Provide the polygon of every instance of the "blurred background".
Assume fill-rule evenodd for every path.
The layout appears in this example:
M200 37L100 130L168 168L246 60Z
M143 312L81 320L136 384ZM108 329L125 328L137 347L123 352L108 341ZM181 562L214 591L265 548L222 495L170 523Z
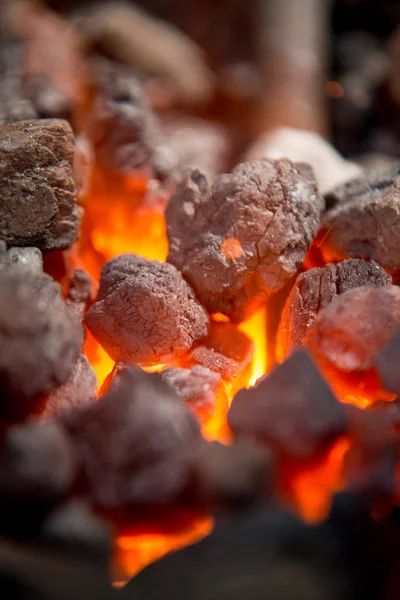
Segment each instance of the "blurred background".
M280 126L286 126L315 131L332 141L340 153L369 165L387 161L400 154L400 2L396 0L184 0L123 0L48 0L41 3L27 0L2 0L3 6L21 4L44 5L75 26L85 41L85 49L91 56L109 59L115 69L123 66L141 81L148 101L168 129L172 117L196 117L222 125L229 136L230 163L235 163L248 146L264 132ZM60 100L42 93L38 116L60 116ZM8 61L0 56L1 75L3 84L9 68ZM58 69L57 57L49 57Z
M147 91L153 106L160 112L173 109L222 122L234 133L236 149L242 150L248 141L264 130L280 124L315 130L329 137L340 152L347 156L371 153L398 155L400 148L400 2L393 0L187 0L142 0L127 3L134 9L141 9L150 18L160 20L167 33L170 26L187 35L200 51L199 56L182 55L180 47L165 48L175 66L175 74L154 52L146 51L146 44L163 46L161 37L143 41L143 56L137 51L136 62L129 49L118 48L114 33L107 34L107 17L100 28L105 6L109 5L108 24L115 23L119 2L109 2L69 0L48 0L48 6L69 18L79 19L86 12L89 23L85 26L96 39L97 50L119 61L132 64L142 78L151 72L155 76L148 82Z

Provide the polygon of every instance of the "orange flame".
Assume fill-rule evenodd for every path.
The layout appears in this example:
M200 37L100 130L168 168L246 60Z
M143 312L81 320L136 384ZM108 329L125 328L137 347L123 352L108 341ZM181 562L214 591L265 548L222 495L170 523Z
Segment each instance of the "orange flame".
M152 532L139 532L135 534L121 534L115 539L114 564L114 578L116 587L120 587L148 565L169 553L195 543L199 541L211 533L214 524L211 517L200 517L192 521L182 530L168 533Z

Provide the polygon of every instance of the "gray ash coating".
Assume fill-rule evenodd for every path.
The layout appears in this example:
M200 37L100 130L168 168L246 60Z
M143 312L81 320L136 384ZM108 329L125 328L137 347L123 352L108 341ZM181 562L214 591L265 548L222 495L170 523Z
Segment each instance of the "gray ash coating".
M185 403L196 415L200 412L210 417L215 407L217 390L221 382L221 378L220 374L200 365L194 365L190 369L178 368L169 368L162 372L161 377L167 384Z
M69 410L86 406L96 401L97 383L97 378L85 355L81 354L78 358L69 377L65 383L54 390L47 396L43 412L41 414L41 418L46 420L57 416Z
M192 170L181 183L168 205L166 212L169 252L168 261L177 267L193 288L198 298L210 313L222 312L238 323L255 310L270 295L279 290L298 269L317 231L323 203L311 167L300 163L294 164L285 159L276 161L260 159L255 161L239 164L231 173L219 175L211 186L198 170ZM223 250L223 243L233 238L238 241L241 247L240 257L232 259L227 257Z
M150 261L132 254L118 256L104 265L101 275L99 292L96 301L86 314L86 324L114 361L127 360L140 364L155 364L164 362L188 350L195 341L208 334L209 318L206 311L195 298L193 291L173 265Z
M280 353L279 359L282 360L295 349L303 345L308 330L317 314L337 296L353 288L368 285L379 287L390 284L392 280L390 275L374 261L369 262L361 259L349 259L337 264L331 263L321 268L314 268L302 273L298 276L286 302L280 323L278 334Z
M332 207L325 213L320 230L321 244L321 250L326 258L355 257L372 259L391 272L396 272L400 267L400 171L398 166L376 171L371 171L362 178L354 180L338 188L327 196L327 205Z
M74 147L74 137L70 126L66 121L53 119L12 123L1 128L0 133L0 237L12 246L34 246L43 251L69 248L76 240L79 230L82 209L76 203L75 188L72 171Z
M0 417L7 420L19 420L25 418L49 392L66 381L70 375L81 348L83 336L81 327L77 325L61 297L60 288L48 275L31 272L29 267L19 265L0 270Z

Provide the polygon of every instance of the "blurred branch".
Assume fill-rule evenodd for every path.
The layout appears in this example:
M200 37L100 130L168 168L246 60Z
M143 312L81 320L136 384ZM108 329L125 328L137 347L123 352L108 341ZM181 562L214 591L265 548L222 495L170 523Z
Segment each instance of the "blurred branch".
M327 128L324 95L324 87L329 49L329 20L331 0L258 0L259 24L258 33L259 53L264 85L258 122L258 127L264 130L284 125L326 133Z
M178 86L184 100L190 103L203 103L209 99L213 91L214 83L212 75L205 63L200 48L183 33L170 24L158 20L140 10L137 6L120 1L109 1L102 4L97 4L81 11L76 17L76 21L87 40L102 46L111 57L134 67L141 68L150 73L171 78Z

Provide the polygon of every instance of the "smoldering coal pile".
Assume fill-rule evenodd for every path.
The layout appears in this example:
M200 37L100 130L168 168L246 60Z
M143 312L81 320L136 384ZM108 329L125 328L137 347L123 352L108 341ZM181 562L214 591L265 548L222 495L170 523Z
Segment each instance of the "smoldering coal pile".
M229 600L244 598L311 599L397 598L400 557L399 498L400 313L399 260L400 173L397 166L367 172L323 195L312 165L283 158L262 157L239 163L226 173L202 172L199 139L184 138L184 153L171 142L173 160L167 164L168 138L157 135L156 119L144 101L135 78L112 61L78 54L84 103L44 65L34 87L18 58L26 46L38 43L36 26L46 23L50 43L61 29L58 17L28 9L29 31L10 41L2 62L10 84L0 95L0 481L0 591L6 597L33 599L111 598L115 596L140 599L183 598ZM109 581L124 583L136 575L121 592L113 589ZM76 58L75 48L63 48L69 58Z

